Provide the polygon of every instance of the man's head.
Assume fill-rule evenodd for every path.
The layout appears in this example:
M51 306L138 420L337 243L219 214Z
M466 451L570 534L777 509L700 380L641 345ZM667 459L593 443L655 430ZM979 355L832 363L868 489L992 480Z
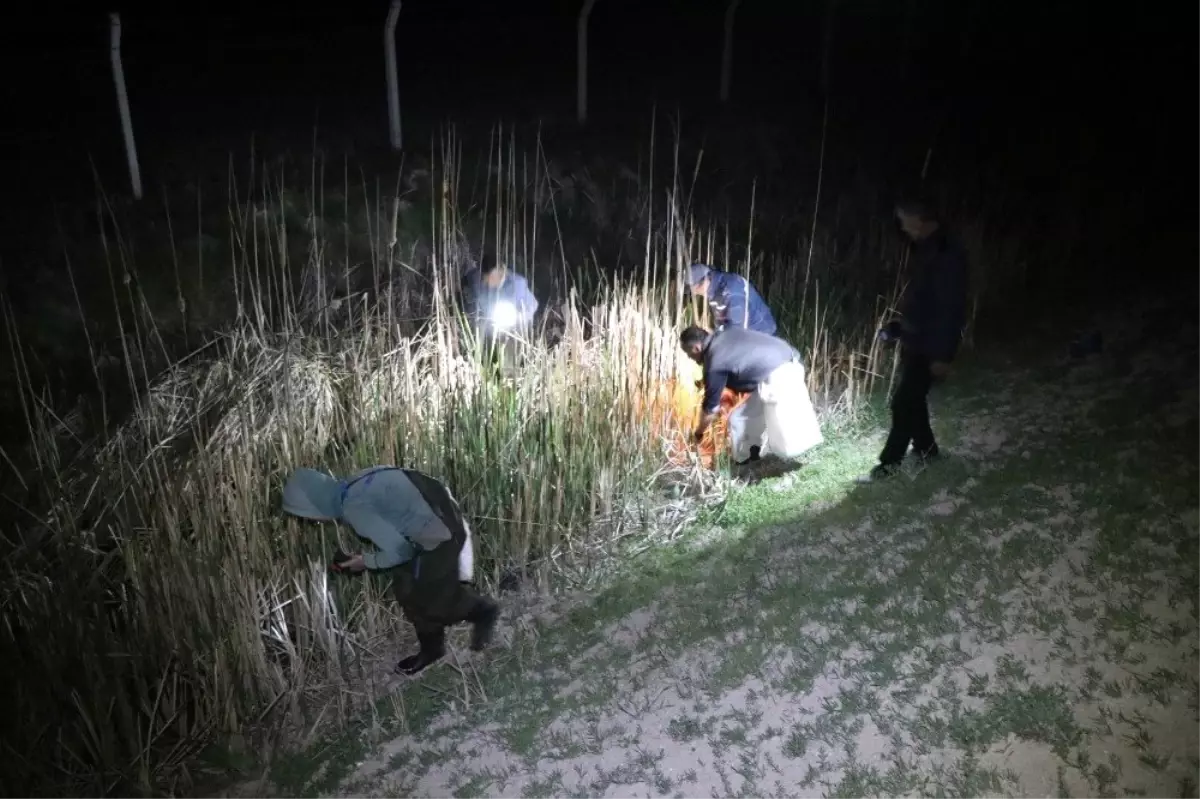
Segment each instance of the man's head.
M338 520L342 514L342 503L341 499L342 483L339 479L328 474L311 469L301 468L296 470L286 483L283 492L283 510L290 514L309 519L321 521Z
M693 295L700 296L707 296L710 283L710 276L711 268L702 264L692 264L685 273L685 283Z
M505 275L505 267L499 263L489 254L485 254L481 257L479 268L482 281L486 286L492 289L497 289L503 282Z
M708 331L700 327L693 325L684 329L680 335L680 346L690 359L697 363L703 363L703 352L710 335Z
M915 242L922 241L938 229L939 222L935 213L930 205L918 199L907 198L896 204L895 212L898 223L905 235Z

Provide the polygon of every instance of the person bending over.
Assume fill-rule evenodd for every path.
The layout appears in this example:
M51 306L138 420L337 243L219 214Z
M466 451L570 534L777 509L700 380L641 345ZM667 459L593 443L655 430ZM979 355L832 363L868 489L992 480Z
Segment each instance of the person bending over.
M470 648L479 651L489 644L499 613L499 606L473 588L473 553L470 530L457 503L446 485L418 471L388 466L375 466L343 480L311 469L298 469L284 485L283 511L305 519L344 522L359 536L373 542L377 551L355 554L337 564L339 570L389 572L396 600L418 636L419 652L398 662L396 671L412 676L445 656L445 628L466 620L474 625Z
M735 464L744 465L769 453L785 459L795 458L821 443L823 438L805 381L805 371L798 351L782 339L748 329L734 328L714 333L692 325L681 332L680 343L687 356L703 367L704 392L700 419L692 438L699 444L717 415L723 391L727 388L750 393L750 397L730 413L728 424Z

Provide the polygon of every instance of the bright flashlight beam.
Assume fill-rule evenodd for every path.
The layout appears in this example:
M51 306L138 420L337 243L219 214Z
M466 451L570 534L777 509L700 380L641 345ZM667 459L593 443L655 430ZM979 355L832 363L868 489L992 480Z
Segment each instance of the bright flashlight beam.
M492 306L490 317L494 326L499 329L507 329L513 327L516 323L518 319L517 309L513 303L506 301L498 301Z

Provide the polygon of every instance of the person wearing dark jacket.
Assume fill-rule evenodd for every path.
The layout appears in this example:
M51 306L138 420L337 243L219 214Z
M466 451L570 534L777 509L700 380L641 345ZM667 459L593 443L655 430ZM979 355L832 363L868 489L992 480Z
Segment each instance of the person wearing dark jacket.
M768 306L748 279L739 275L715 269L703 264L692 264L685 275L686 284L694 295L705 297L714 314L716 331L735 328L747 329L774 336L778 326Z
M751 395L730 413L728 423L734 462L745 465L769 454L785 459L796 458L823 442L822 432L807 388L805 371L799 352L784 340L751 330L736 327L713 333L693 325L681 332L680 346L689 358L702 367L704 392L697 426L692 440L699 445L719 412L723 392L728 388Z
M900 379L891 401L891 427L887 441L868 479L884 478L895 473L911 445L915 454L924 460L936 457L939 451L930 423L927 396L934 382L947 376L960 344L966 319L968 267L966 253L962 246L941 224L929 207L915 200L897 204L896 215L900 228L912 243L910 258L912 278L905 292L900 319L891 323L886 330L899 338L901 349Z

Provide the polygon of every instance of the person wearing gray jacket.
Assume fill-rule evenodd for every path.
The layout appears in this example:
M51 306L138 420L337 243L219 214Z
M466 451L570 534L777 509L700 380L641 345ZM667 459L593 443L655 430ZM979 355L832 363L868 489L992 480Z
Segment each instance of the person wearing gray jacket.
M283 494L283 511L306 519L345 522L360 536L374 543L376 551L355 554L337 564L340 571L359 572L366 570L391 573L395 598L418 635L419 652L398 662L397 671L412 676L445 656L445 628L466 620L474 625L470 648L481 651L490 641L499 613L499 605L476 591L473 585L473 553L470 530L454 497L444 484L416 470L377 465L344 480L312 469L298 469L286 483Z

